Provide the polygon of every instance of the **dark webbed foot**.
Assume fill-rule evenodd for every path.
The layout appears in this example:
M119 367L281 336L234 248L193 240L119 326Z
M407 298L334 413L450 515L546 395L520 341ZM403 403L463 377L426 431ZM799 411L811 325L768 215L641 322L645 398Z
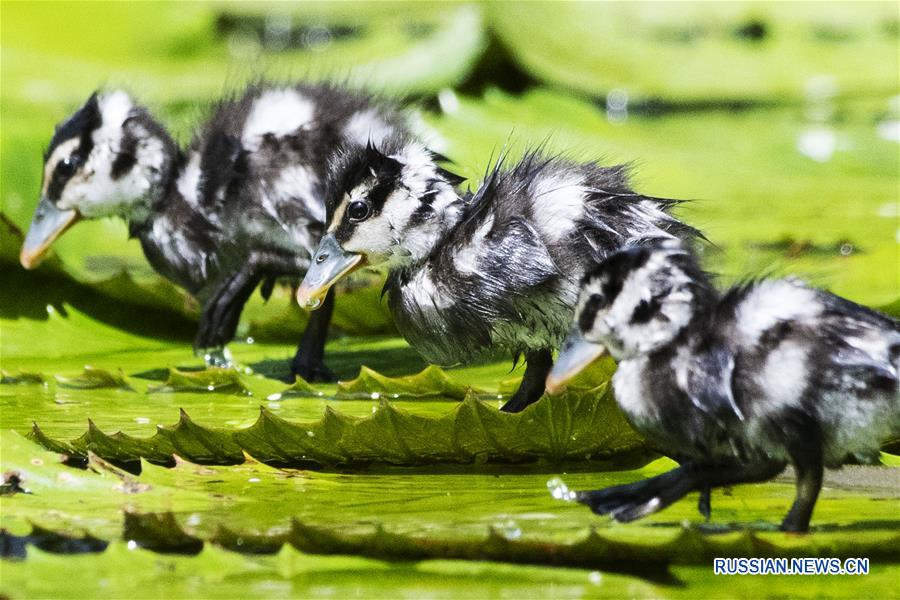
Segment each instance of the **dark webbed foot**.
M503 405L500 410L504 412L515 413L522 411L526 407L540 399L544 392L546 378L553 364L551 351L547 349L527 353L526 358L526 370L522 382L512 398Z
M665 508L681 498L690 491L693 486L692 478L681 467L658 476L629 484L592 491L576 493L576 500L588 506L595 514L608 515L621 522L629 522L656 512Z
M291 366L291 380L293 381L294 376L299 376L308 382L334 382L338 380L336 374L332 371L321 361L315 363L298 361L297 362L296 357Z
M692 491L700 491L699 510L707 519L710 511L710 490L714 487L744 483L764 481L778 474L784 467L784 463L776 462L742 465L710 465L685 462L682 466L657 476L630 484L593 491L576 492L576 500L588 506L597 514L608 515L621 522L628 522L662 510Z

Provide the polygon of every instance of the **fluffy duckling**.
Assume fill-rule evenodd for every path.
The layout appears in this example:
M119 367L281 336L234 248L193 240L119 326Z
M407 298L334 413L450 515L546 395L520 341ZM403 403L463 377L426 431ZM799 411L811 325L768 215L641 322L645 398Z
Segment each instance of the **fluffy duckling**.
M606 350L620 363L613 379L616 399L636 428L682 464L679 468L646 481L577 494L577 499L599 514L609 514L624 523L661 510L693 490L703 493L711 487L769 480L791 463L796 471L796 498L781 526L784 531L806 532L822 482L824 467L838 467L849 460L876 463L881 442L900 435L900 322L794 279L752 281L719 295L690 252L675 240L659 240L655 244L619 251L587 275L582 286L575 327L546 383L552 392Z
M460 197L454 188L461 180L435 164L436 157L412 139L392 136L379 147L349 148L341 154L332 169L327 195L326 233L298 292L299 304L314 307L335 281L360 266L377 266L389 271L385 288L393 318L404 337L430 362L447 365L465 362L487 352L507 350L517 358L524 354L527 366L521 386L501 410L518 412L541 397L553 354L569 328L583 272L616 249L650 236L695 236L699 234L669 214L673 201L639 195L629 188L625 167L603 167L530 152L510 169L498 163L475 193Z
M261 281L267 298L276 277L302 277L322 233L325 215L323 191L329 158L338 147L367 143L406 129L403 120L392 107L363 94L327 84L306 84L287 87L251 86L240 94L220 102L183 152L157 120L123 91L98 92L57 128L45 154L41 198L19 257L24 268L35 268L56 238L79 220L115 216L126 219L131 236L139 239L148 260L157 271L196 297L203 307L194 347L212 364L229 364L223 346L234 337L242 307ZM329 295L323 311L311 318L290 368L308 380L333 379L322 359L334 296Z

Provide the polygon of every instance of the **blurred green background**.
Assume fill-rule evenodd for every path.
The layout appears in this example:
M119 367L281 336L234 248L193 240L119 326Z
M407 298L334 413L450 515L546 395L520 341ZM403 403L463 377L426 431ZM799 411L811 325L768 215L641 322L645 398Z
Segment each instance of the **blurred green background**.
M451 158L473 187L502 147L515 156L536 143L584 160L633 164L636 187L647 194L693 200L678 209L681 217L705 231L712 242L703 258L724 284L757 274L795 274L856 301L900 314L900 23L896 2L722 3L130 2L3 2L0 6L0 202L0 358L3 370L75 375L84 364L122 370L134 380L159 380L172 365L197 365L189 350L197 307L184 294L154 274L120 220L83 222L57 241L55 257L33 273L18 267L18 245L37 202L43 150L57 124L98 87L124 87L149 106L184 144L212 101L250 81L328 77L407 99L432 146ZM179 595L209 592L209 581L220 583L220 595L419 595L596 596L687 596L718 591L705 568L681 568L687 588L661 587L628 577L605 575L604 583L583 569L555 571L491 565L398 567L384 580L380 564L279 556L275 563L208 553L194 563L130 554L122 544L107 555L121 568L142 571L142 577L101 579L98 559L41 555L14 566L2 562L4 594L58 597L69 593ZM36 419L54 436L77 437L89 416L105 429L152 435L155 423L175 423L180 406L209 425L235 427L252 424L261 398L284 387L267 375L281 375L306 318L283 286L267 304L255 295L243 315L239 335L256 343L233 344L236 357L258 374L245 376L255 397L192 393L141 395L132 391L64 389L49 376L42 385L3 385L0 396L5 456L19 456L11 428L24 433ZM553 502L542 488L545 472L495 479L495 475L473 475L459 485L436 475L296 479L321 495L306 497L308 514L328 514L335 488L357 486L329 521L386 522L438 532L517 519L529 537L549 528L557 540L597 525L587 512ZM377 283L365 276L342 286L328 360L342 378L353 378L362 362L390 375L405 375L425 365L393 332ZM896 566L865 582L771 579L734 594L795 596L896 594ZM193 515L222 520L232 500L209 500L210 486L193 474L159 504L189 525ZM245 498L242 523L262 530L285 525L290 513L270 515L265 501L276 497L287 507L298 489L273 486L261 497L244 484L228 483L235 497ZM726 516L773 520L792 488L782 481L757 495L726 499ZM356 416L371 413L373 401L306 400L267 406L287 418L317 419L327 405ZM833 524L878 519L884 505L868 503L868 488L816 512ZM510 376L508 361L453 371L455 380L494 391ZM121 509L90 521L90 502L51 521L72 526L89 522L108 532L120 527ZM651 527L618 531L667 532L694 513L682 505ZM20 528L34 515L5 502L3 527ZM447 402L417 402L410 408L431 416L445 413ZM154 562L179 575L146 588L159 577L141 565ZM259 465L221 475L230 481L258 475ZM470 514L442 496L450 485ZM418 489L418 511L407 515L403 506ZM586 486L595 474L578 475Z

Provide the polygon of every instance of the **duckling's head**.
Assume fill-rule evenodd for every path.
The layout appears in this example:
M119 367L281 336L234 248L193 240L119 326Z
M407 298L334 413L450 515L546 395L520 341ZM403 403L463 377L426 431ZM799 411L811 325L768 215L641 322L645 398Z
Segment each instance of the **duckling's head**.
M449 228L456 224L462 216L463 202L453 187L463 180L439 166L436 161L441 158L416 141L396 136L383 141L378 147L371 143L365 146L352 145L344 149L332 164L326 188L326 231L298 293L298 300L303 307L315 308L330 286L346 274L363 265L392 269L414 264L428 256Z
M124 91L94 92L75 113L58 125L45 153L40 200L21 251L20 260L24 268L34 268L40 263L54 240L80 219L120 216L130 220L141 220L148 215L153 195L163 188L177 153L174 143L162 127Z
M575 324L562 349L548 380L548 389L557 389L596 359L608 352L617 360L627 359L653 352L673 342L708 303L713 291L694 257L679 239L658 239L614 253L584 277L576 309Z

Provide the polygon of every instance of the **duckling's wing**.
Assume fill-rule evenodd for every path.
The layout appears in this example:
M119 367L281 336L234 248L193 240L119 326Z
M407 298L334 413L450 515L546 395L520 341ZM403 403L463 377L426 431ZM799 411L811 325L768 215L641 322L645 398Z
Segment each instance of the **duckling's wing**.
M247 151L243 146L238 138L220 131L212 135L203 151L201 162L201 171L203 175L200 181L200 190L199 195L202 206L209 208L214 208L225 199L228 190L240 184L247 176Z
M900 382L900 323L882 314L826 292L819 292L824 309L815 332L827 352L827 369L844 374L842 381L852 380L857 391L897 391Z
M499 293L522 295L554 278L562 276L542 238L529 222L519 216L495 224L484 247L484 253L482 259L484 279L500 288Z
M732 391L732 382L735 364L735 354L722 339L708 342L677 367L682 371L677 378L679 385L697 408L707 414L723 427L744 419L743 413L737 404Z

